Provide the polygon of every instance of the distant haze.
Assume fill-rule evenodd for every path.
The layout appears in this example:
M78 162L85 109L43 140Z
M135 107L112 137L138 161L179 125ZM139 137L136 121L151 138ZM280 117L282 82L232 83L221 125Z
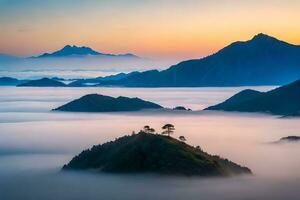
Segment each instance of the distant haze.
M280 200L284 199L299 200L300 171L299 143L281 145L272 143L284 136L293 135L299 135L300 126L299 119L284 119L262 114L247 114L215 112L201 112L177 111L173 112L157 111L143 111L135 113L104 113L100 114L86 113L71 113L51 112L50 109L54 108L82 95L90 93L100 93L113 96L137 96L160 104L167 107L172 107L180 105L197 110L222 101L244 88L95 88L31 88L3 87L0 96L0 199L10 200L19 199L34 200L38 199L49 200L115 199L134 200L151 200L155 199L176 200L188 199L193 200L210 200L214 199L237 200L245 199L254 200ZM72 173L60 172L60 168L74 156L83 150L95 144L99 144L138 130L147 124L159 131L164 123L171 123L175 125L176 130L173 137L185 136L190 145L199 145L207 152L220 155L240 164L245 165L253 170L254 176L250 177L217 178L181 177L163 177L152 175L133 175L125 176L76 172ZM253 87L261 91L268 91L271 87Z

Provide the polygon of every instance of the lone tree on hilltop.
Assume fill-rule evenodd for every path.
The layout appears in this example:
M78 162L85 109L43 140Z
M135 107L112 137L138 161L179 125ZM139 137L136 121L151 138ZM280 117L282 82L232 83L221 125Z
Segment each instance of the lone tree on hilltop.
M164 135L168 135L166 136L170 137L170 135L174 133L175 129L174 125L170 124L166 124L162 127L163 131L162 134Z
M185 140L187 139L183 136L179 136L179 140L183 142L187 141Z
M146 133L151 134L155 133L155 129L150 127L150 126L147 125L143 127L143 131Z

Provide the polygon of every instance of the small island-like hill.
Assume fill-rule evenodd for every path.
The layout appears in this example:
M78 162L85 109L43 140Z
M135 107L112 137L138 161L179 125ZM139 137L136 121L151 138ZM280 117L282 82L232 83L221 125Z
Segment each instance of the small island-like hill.
M53 79L47 78L43 78L41 79L35 80L31 80L27 82L17 85L19 87L64 87L67 85L59 81Z
M286 142L300 142L300 136L286 136L288 137L283 137L278 141L279 143Z
M233 96L227 100L222 103L207 108L204 110L220 110L227 111L250 112L260 112L272 114L276 115L289 116L300 116L300 80L294 82L275 89L267 92L261 92L253 90L244 90Z
M241 174L251 174L251 170L226 159L211 155L205 152L199 147L194 147L187 144L172 137L141 131L137 134L133 134L129 136L124 136L119 138L114 141L108 142L100 145L96 145L89 149L83 151L72 159L69 163L63 166L62 170L89 170L98 172L117 173L151 173L165 175L176 175L199 176L227 176ZM180 139L185 140L182 135Z
M89 94L77 99L72 101L53 110L59 111L78 112L111 112L132 111L136 111L144 109L159 109L163 107L159 105L154 103L137 98L133 98L123 97L121 96L116 98L108 96L97 94Z

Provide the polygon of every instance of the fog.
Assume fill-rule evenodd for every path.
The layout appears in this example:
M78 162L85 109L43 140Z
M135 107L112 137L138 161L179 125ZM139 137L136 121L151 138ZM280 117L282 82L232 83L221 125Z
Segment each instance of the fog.
M272 142L289 135L300 135L300 126L299 119L286 119L275 116L261 114L213 112L200 110L208 106L224 100L245 87L231 88L93 88L30 88L0 87L0 199L73 199L194 199L299 199L300 171L299 143L287 144L273 144ZM138 130L144 125L150 125L159 131L161 126L166 123L173 123L177 129L173 137L184 135L187 139L187 143L194 145L200 145L202 149L212 154L216 154L248 167L253 171L254 176L241 176L229 178L218 178L164 177L153 175L139 175L123 176L77 172L61 172L60 168L74 156L84 149L92 146ZM163 110L159 111L145 111L129 113L72 113L54 112L49 110L88 93L99 93L114 96L122 96L138 97L158 103L169 108L181 105L196 110L192 112ZM265 91L274 87L254 87L254 89Z
M5 62L0 58L0 77L7 76L23 79L35 79L43 77L51 77L74 78L93 78L99 76L105 76L122 72L143 71L154 69L162 70L180 62L178 59L156 59L128 57L93 56L86 56L84 57L71 57L49 58L15 58Z

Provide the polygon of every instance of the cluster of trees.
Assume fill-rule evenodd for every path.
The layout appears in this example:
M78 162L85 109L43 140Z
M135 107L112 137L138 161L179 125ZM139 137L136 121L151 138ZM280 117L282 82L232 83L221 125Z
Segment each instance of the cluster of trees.
M172 124L166 124L162 127L162 130L161 134L163 135L167 135L169 138L175 131L175 126ZM144 126L142 131L148 134L153 134L157 131L155 129L150 127L151 126L145 125L147 126ZM183 136L179 136L179 140L183 142L187 141L185 140L187 139Z

